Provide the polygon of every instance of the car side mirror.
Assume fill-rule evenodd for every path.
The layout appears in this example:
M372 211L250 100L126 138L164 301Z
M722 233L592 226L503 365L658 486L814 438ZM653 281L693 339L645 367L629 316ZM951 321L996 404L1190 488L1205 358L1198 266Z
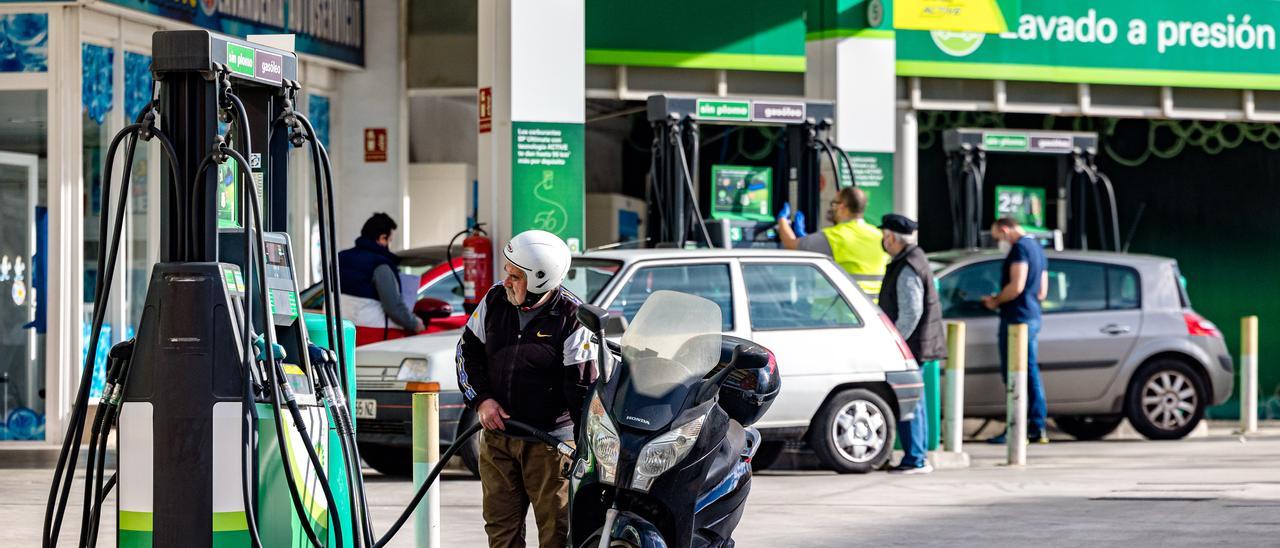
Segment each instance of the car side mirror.
M436 298L426 297L416 302L413 310L414 314L422 320L424 324L429 324L432 319L437 319L446 318L452 315L454 311L452 305L446 302Z
M609 314L606 310L596 306L588 304L583 304L578 307L576 317L581 324L594 334L599 334L604 330Z
M605 333L610 336L616 336L624 334L628 327L628 322L625 317L618 315L619 316L609 315L606 320L605 325Z

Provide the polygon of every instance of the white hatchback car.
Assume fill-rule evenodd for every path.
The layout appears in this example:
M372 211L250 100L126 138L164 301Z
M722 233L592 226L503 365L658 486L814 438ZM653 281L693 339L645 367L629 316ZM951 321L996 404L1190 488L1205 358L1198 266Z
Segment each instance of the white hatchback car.
M839 472L867 472L885 464L893 449L897 417L912 410L922 391L921 375L910 353L889 320L836 264L820 254L777 250L743 249L645 249L592 252L575 258L564 285L582 299L610 311L609 337L619 336L652 292L666 289L696 294L721 306L724 334L752 340L775 352L782 378L782 390L765 416L756 425L765 441L755 459L756 467L766 466L778 456L787 441L805 440L826 466ZM410 444L407 382L439 382L442 391L441 438L447 440L476 420L463 404L457 387L454 361L458 330L367 345L357 349L358 435L363 456L376 468L387 471L407 471ZM460 451L469 467L475 470L475 447Z

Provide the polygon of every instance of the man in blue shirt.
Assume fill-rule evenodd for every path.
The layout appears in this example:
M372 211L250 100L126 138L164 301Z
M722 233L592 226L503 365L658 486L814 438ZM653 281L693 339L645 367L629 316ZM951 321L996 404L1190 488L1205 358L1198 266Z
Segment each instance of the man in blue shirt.
M983 305L993 311L998 309L1000 319L998 341L1001 376L1007 380L1008 326L1012 324L1026 324L1028 336L1027 392L1028 396L1028 437L1041 443L1049 443L1045 428L1047 408L1037 360L1038 348L1037 340L1041 325L1041 302L1048 296L1047 260L1041 246L1013 218L1005 217L995 221L991 227L992 236L1002 249L1009 249L1002 267L1001 291L997 294L983 297ZM987 441L994 443L1004 443L1006 435L1002 434Z

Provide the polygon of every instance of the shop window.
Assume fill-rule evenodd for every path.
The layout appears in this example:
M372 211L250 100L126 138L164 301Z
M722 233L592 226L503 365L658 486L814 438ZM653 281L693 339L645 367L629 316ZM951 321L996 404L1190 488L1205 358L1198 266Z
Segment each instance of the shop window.
M43 90L0 90L0 440L44 440L45 345L48 311L46 290L48 250L48 220L46 204L47 151L47 93ZM12 16L0 16L0 58L7 54L4 44L9 38L7 24ZM0 60L0 73L6 69L13 60Z
M330 101L328 97L314 94L308 95L308 107L307 118L311 121L320 142L327 147L330 146L329 136L330 122Z
M110 129L109 116L114 106L114 49L84 42L81 48L82 78L81 86L82 108L82 157L84 206L83 279L82 358L90 352L96 352L95 365L90 390L90 397L99 397L105 383L106 354L112 343L112 333L118 326L119 315L108 313L95 348L90 348L90 326L95 310L110 303L95 303L94 294L98 279L103 275L98 260L99 254L109 250L104 247L108 245L100 231L100 218L114 207L118 197L118 188L114 188L110 196L104 196L102 187L107 150L114 132ZM117 173L123 174L123 147L118 152ZM119 300L121 296L114 292L113 299Z
M138 145L130 185L130 237L127 266L128 302L127 318L128 326L124 338L131 338L141 319L152 263L152 248L158 249L158 235L151 234L149 222L151 185L157 184L151 179L159 173L151 165L152 151L156 143ZM137 119L151 99L153 82L150 70L151 56L127 51L123 54L124 80L123 99L125 122L130 123Z
M49 28L48 15L41 13L17 13L13 14L0 14L0 73L11 72L48 72L48 38Z

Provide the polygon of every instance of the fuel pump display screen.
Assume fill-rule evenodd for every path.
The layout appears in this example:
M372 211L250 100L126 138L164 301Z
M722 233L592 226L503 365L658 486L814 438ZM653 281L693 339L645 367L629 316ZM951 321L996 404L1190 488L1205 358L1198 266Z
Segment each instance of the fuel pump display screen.
M266 259L268 264L276 266L289 267L288 249L285 244L268 241L265 241Z
M712 184L712 218L717 219L764 221L772 220L771 204L772 182L772 168L759 166L713 165L711 170Z

